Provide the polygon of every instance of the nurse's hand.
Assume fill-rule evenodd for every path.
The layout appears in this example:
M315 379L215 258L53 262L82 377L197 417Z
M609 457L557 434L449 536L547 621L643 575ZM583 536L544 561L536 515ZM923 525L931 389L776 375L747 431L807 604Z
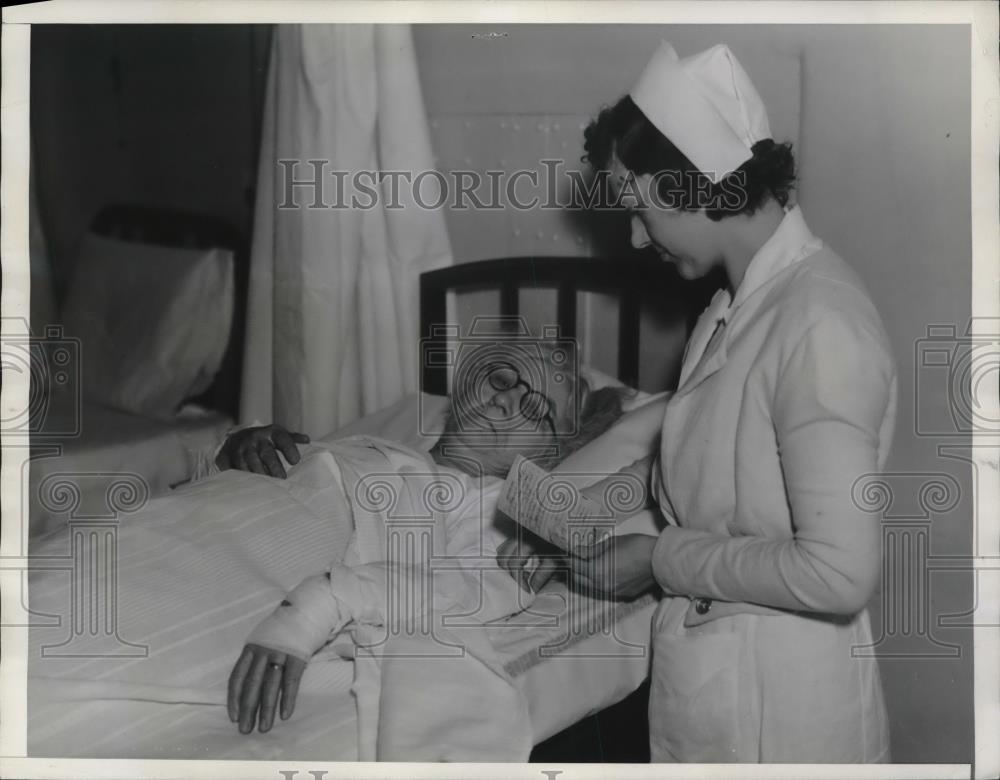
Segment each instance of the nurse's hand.
M591 595L628 599L639 595L656 585L652 563L653 550L657 542L657 537L644 534L628 534L608 538L592 547L576 549L569 557L570 579L576 589Z
M565 557L561 555L559 549L537 537L520 536L505 540L497 549L498 565L509 573L524 590L530 593L537 593L558 571L566 568Z

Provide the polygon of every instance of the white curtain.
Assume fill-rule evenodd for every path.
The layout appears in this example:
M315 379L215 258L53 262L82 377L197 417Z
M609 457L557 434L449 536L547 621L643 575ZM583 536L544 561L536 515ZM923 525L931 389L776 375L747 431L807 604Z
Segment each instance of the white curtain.
M387 208L384 197L375 208L311 208L315 191L300 186L293 192L300 208L278 208L286 196L286 173L278 160L297 160L295 179L313 179L314 168L306 161L324 159L321 199L327 206L337 201L336 171L375 170L405 170L417 174L434 166L410 27L394 25L282 25L275 28L265 101L251 263L241 409L241 421L272 421L319 437L357 418L392 403L417 389L418 279L421 272L452 262L443 212L415 206L409 186L398 186L399 208ZM388 195L388 180L379 189Z

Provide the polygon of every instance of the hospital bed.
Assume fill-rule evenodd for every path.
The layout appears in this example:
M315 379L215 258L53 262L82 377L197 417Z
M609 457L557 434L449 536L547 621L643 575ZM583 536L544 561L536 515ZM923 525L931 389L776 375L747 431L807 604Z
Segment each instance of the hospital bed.
M144 524L78 524L67 534L55 534L32 547L33 560L50 562L31 576L32 629L30 633L28 755L73 757L356 760L358 732L356 708L351 695L352 662L324 649L307 667L294 716L265 734L239 735L224 709L225 681L237 653L257 618L244 617L274 604L298 582L300 571L325 569L333 540L321 507L304 507L313 518L291 529L280 524L285 498L255 497L261 478L239 471L180 490L177 499L200 508L185 522L163 500L148 510L159 514ZM655 601L649 595L630 602L603 602L570 595L563 584L551 582L528 610L486 628L507 672L528 701L536 760L640 760L645 741L644 708L640 687L648 674L650 620ZM717 280L681 284L671 268L648 256L625 258L512 258L459 265L425 273L421 279L421 333L425 355L432 356L467 331L469 308L480 318L483 291L498 294L498 315L534 317L522 303L545 293L561 337L575 337L583 329L591 292L616 299L615 308L600 315L613 321L618 349L606 376L589 368L593 383L624 381L648 392L663 389L644 377L647 353L677 368L686 333ZM447 361L424 360L421 393L348 426L327 438L366 433L423 447L430 445L426 420L444 413L449 373ZM79 615L67 609L67 599L85 599L72 562L78 539L98 533L108 540L101 549L117 551L115 574L92 599L94 614ZM663 350L643 352L642 339L655 332L674 334ZM628 735L636 753L620 744L599 744ZM614 706L612 718L591 717ZM478 303L470 308L462 299L471 295Z
M90 332L83 340L71 321L46 333L51 348L39 351L38 356L51 356L62 342L73 348L68 366L40 365L37 373L49 379L33 391L44 396L45 408L32 430L29 495L31 533L41 534L63 525L71 515L107 513L105 494L116 475L127 474L151 496L189 480L196 466L195 457L232 425L237 411L246 284L244 244L239 233L224 221L208 215L161 208L119 204L103 207L93 220L83 244L78 262L94 264L84 271L108 277L82 280L88 288L74 292L72 280L69 297L88 297L88 291L98 287L108 291L104 302L110 310L99 315L114 317L131 304L129 291L118 278L121 269L99 254L103 250L134 264L151 263L215 251L221 264L233 278L233 284L220 287L219 309L232 309L230 321L220 320L213 332L204 332L204 338L228 342L213 380L204 391L185 399L178 412L165 415L142 414L83 390L84 372L97 372L100 380L103 366L93 355L104 348ZM166 286L171 281L171 268L161 267L154 270ZM74 499L65 502L66 486L70 486ZM148 349L148 337L139 348ZM135 336L139 343L147 333Z

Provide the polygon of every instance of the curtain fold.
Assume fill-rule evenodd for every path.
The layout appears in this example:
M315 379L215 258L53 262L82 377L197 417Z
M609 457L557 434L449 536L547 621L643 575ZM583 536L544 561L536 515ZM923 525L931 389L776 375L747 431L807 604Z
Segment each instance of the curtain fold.
M251 263L241 407L241 421L272 421L319 437L418 389L418 280L421 272L452 263L443 211L418 207L405 181L395 188L396 203L389 203L392 180L372 185L382 195L372 208L334 208L352 196L351 178L359 171L408 171L413 178L434 165L410 27L403 25L282 25L275 28L265 99ZM320 186L289 186L291 179L311 181L318 170ZM339 192L338 178L347 180ZM366 206L372 198L359 197Z

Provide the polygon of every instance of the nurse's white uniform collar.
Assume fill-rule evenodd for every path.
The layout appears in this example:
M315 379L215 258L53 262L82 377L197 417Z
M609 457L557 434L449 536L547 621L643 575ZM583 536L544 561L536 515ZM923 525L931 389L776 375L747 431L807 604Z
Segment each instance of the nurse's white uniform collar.
M799 207L795 206L787 211L773 234L753 256L729 306L725 319L747 299L750 295L783 270L813 253L822 246L822 241L812 234ZM730 297L728 291L722 290L726 297Z

